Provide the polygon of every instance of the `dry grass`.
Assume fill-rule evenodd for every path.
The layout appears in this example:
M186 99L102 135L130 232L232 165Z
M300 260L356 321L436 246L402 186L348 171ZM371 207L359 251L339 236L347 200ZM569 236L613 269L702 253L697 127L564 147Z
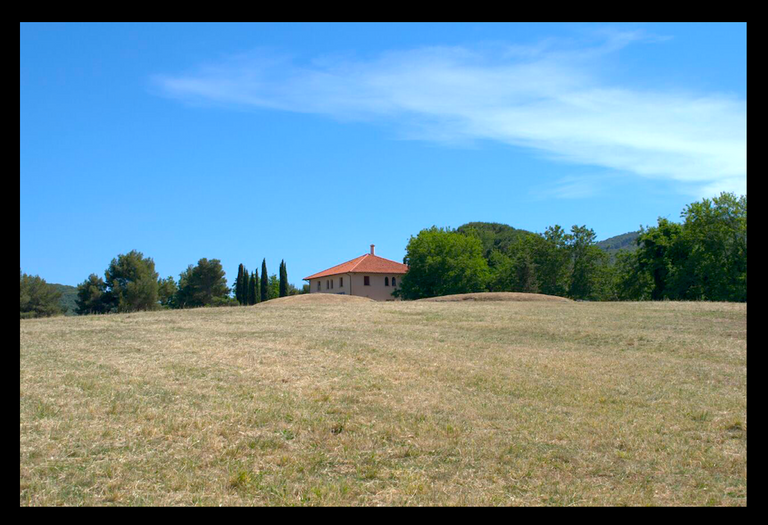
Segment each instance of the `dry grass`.
M556 296L533 293L507 292L480 292L476 293L471 293L450 295L421 299L417 301L436 302L482 301L508 301L523 302L538 301L561 302L573 302L569 299Z
M373 299L364 297L347 295L324 293L316 293L312 294L303 294L272 299L263 303L259 303L255 306L264 307L280 305L299 305L322 304L347 304L373 302Z
M20 505L746 505L746 305L717 303L429 302L344 302L320 304L287 302L263 306L20 321Z

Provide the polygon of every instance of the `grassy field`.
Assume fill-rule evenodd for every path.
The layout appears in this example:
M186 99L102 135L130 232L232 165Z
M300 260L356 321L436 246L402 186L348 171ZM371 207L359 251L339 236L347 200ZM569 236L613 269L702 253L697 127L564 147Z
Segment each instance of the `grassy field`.
M707 303L431 302L378 303L365 301L322 304L285 302L258 306L20 321L20 505L746 505L746 304Z

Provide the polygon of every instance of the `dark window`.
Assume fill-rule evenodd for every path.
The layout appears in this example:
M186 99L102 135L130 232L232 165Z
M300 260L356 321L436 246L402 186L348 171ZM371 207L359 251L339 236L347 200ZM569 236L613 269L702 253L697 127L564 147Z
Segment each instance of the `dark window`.
M343 277L340 277L340 287L343 287L344 286L343 281Z
M387 277L385 277L385 286L389 286L389 278Z
M317 290L320 291L321 289L321 282L319 281L317 281Z
M326 289L328 290L330 287L330 282L328 279L326 282Z
M396 281L395 277L392 277L392 286L395 287L396 285Z
M332 290L333 288L333 280L330 280L330 286Z
M370 277L368 276L364 276L364 284L365 286L369 286L370 284Z

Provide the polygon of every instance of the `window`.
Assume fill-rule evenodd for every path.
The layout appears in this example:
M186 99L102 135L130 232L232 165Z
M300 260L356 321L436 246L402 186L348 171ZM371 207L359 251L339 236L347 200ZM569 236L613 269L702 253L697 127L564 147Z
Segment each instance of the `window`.
M389 278L387 277L385 277L385 286L389 287Z
M397 286L396 285L396 281L395 277L392 277L392 281L391 282L393 287Z
M317 284L317 290L320 291L321 289L321 283L318 279Z
M343 281L343 277L340 277L340 287L343 287L344 285Z
M326 289L327 291L330 287L330 282L328 279L326 282Z
M333 281L331 278L330 283L330 288L333 289Z
M370 286L370 277L368 276L364 276L364 285L366 286Z

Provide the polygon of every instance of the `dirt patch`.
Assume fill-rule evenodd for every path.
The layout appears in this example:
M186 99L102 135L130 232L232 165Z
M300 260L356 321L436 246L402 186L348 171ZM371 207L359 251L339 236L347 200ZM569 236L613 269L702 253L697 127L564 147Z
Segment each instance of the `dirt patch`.
M420 299L417 301L446 302L471 301L513 301L520 302L537 301L560 302L573 302L572 300L561 297L542 294L530 293L508 292L483 292L479 293L474 293L450 295L430 298Z
M313 294L304 294L284 297L274 299L258 304L259 306L278 305L311 304L345 304L359 302L374 302L370 298L355 296L324 293L317 293Z

